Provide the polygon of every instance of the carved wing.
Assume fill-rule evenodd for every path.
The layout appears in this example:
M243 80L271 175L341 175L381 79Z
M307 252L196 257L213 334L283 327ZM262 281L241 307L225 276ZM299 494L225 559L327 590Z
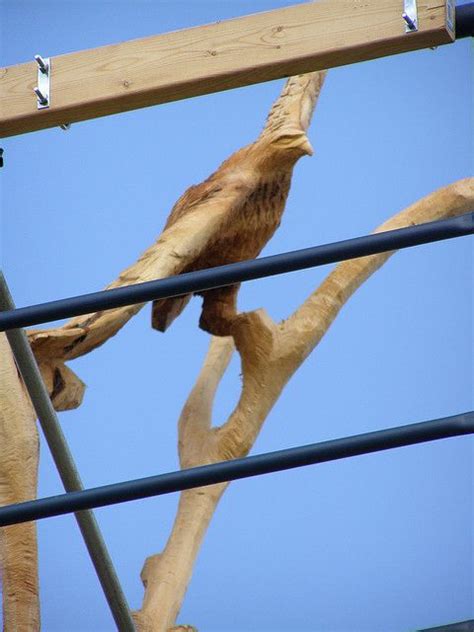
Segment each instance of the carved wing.
M240 160L246 154L241 150L230 158L204 182L187 190L174 206L167 221L165 229L156 242L144 252L137 262L124 270L115 281L108 285L108 289L178 274L183 271L193 262L196 252L205 250L207 244L213 240L214 233L219 230L220 222L237 205L241 204L253 184L251 171L245 169ZM118 332L125 324L144 305L133 305L73 318L59 328L45 330L30 330L27 334L38 361L48 361L55 357L67 360L80 356L96 348ZM170 306L171 311L177 316L180 311ZM236 176L232 168L236 166L240 175ZM166 313L161 317L166 323ZM191 219L196 213L196 220Z

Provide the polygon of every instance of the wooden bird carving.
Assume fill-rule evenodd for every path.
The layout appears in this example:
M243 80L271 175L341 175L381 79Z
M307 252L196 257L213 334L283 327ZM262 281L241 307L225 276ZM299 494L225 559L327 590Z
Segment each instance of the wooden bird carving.
M279 226L290 186L293 169L299 158L313 152L306 133L326 72L320 71L289 78L281 94L270 111L265 127L256 141L238 151L227 160L204 182L188 189L173 207L162 233L137 261L123 271L106 289L111 289L167 276L221 265L256 257ZM54 366L54 376L59 372L67 383L70 378L61 369L65 361L78 357L95 349L120 330L124 325L144 304L125 306L75 317L60 327L46 330L29 330L29 339L37 360L41 363ZM238 286L202 292L204 300L200 325L205 330L216 335L231 335L237 312L236 303ZM190 295L154 301L151 324L158 330L165 331L190 300ZM81 393L84 387L80 381L74 388Z
M279 226L289 191L293 169L298 159L313 152L306 133L325 75L325 70L289 78L278 100L273 105L262 133L255 142L239 150L224 162L212 175L199 185L191 186L176 202L166 222L165 230L182 217L211 202L227 205L225 217L219 231L203 251L183 269L182 273L189 272L255 258L261 251ZM199 324L202 329L216 336L226 336L231 334L233 320L237 314L237 285L197 293L203 297L203 306ZM154 301L152 308L152 327L164 332L190 301L191 295Z

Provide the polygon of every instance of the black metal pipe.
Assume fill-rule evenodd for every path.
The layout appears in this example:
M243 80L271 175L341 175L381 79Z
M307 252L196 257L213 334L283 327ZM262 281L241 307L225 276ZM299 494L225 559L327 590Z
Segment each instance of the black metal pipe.
M456 436L474 433L474 411L460 415L332 440L234 460L133 480L7 506L0 508L0 527L123 502L171 493L198 487L314 464Z
M455 24L456 40L467 37L474 37L474 3L466 4L457 6L455 10Z
M379 253L472 234L474 233L474 213L471 212L461 216L356 238L276 255L173 276L168 278L121 287L6 311L0 314L0 331L43 323L64 318L140 303L160 298L167 298L289 272Z

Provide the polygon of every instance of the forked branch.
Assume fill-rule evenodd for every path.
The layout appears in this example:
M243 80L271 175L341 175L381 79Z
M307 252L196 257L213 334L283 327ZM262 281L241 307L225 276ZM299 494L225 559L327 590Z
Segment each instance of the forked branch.
M276 325L263 310L241 315L236 323L233 337L242 362L243 386L239 402L227 421L217 428L211 428L212 405L218 381L224 373L232 348L229 339L212 339L209 352L195 386L183 409L179 425L179 443L182 467L187 467L245 456L253 445L267 416L288 381L322 338L347 300L393 253L384 253L344 262L338 265L288 320ZM148 558L142 574L146 588L142 609L136 614L140 632L164 632L173 626L192 573L193 565L213 513L227 485L223 484L182 492L178 513L168 542L162 554ZM427 196L381 225L375 232L380 232L463 214L474 208L474 177L454 183Z

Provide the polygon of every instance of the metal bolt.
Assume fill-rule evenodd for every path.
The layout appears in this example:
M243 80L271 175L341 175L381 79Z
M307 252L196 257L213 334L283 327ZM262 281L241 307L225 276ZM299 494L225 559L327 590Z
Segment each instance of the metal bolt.
M4 161L3 156L4 152L3 148L0 148L0 168L4 166Z
M67 131L71 128L71 124L69 123L62 123L64 124L60 124L60 128L65 131Z
M43 74L47 74L49 70L49 66L45 61L40 55L35 55L34 58L38 65L40 70Z
M33 89L37 97L38 101L41 105L45 105L48 104L48 99L46 98L38 87L36 87Z
M405 12L402 13L402 18L404 19L410 30L415 31L417 30L417 28L416 24L409 15Z

